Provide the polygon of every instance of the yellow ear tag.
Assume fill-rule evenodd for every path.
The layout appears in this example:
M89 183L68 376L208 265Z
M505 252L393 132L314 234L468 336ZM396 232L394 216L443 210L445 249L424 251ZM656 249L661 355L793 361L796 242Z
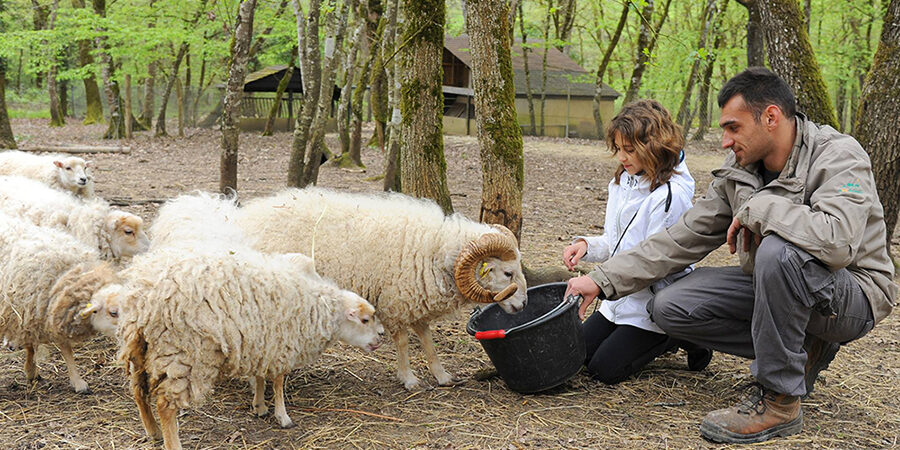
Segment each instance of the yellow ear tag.
M86 319L91 313L92 305L91 303L87 303L87 304L83 310L79 313L82 319Z
M483 278L493 269L491 268L487 268L488 264L487 262L483 262L481 267L480 276L482 278Z

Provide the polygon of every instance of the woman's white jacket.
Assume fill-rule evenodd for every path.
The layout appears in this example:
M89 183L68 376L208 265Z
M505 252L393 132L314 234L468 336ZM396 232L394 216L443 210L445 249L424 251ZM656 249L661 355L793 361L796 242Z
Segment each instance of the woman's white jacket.
M686 164L683 160L676 168L676 172L670 179L668 185L664 183L651 192L649 180L641 174L637 175L622 174L618 185L613 179L609 184L609 191L603 236L577 236L574 240L583 239L587 244L587 252L582 260L586 262L603 262L613 255L635 246L648 237L674 224L682 214L691 207L695 184ZM659 333L664 333L651 319L647 307L655 292L670 284L693 269L688 268L683 271L670 275L647 288L616 300L604 300L598 309L611 322L621 325L629 325ZM666 206L671 188L671 199L667 212Z

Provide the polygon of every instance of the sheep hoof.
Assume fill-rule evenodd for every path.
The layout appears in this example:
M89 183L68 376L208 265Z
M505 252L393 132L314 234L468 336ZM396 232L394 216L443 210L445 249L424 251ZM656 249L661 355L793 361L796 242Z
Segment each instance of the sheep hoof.
M268 408L264 408L266 409L257 409L255 412L256 416L259 418L267 417L269 415L269 411Z
M87 386L84 387L84 388L80 390L78 389L75 390L75 392L81 395L92 395L93 393L91 389Z
M285 421L279 420L279 421L281 428L286 429L292 428L296 426L291 420L292 419L287 418Z
M412 391L416 391L421 390L420 384L418 379L412 378L414 379L404 381L404 386L406 390Z
M439 381L439 385L442 386L454 386L459 385L464 383L464 379L463 381L460 377L453 376L448 379L449 380Z

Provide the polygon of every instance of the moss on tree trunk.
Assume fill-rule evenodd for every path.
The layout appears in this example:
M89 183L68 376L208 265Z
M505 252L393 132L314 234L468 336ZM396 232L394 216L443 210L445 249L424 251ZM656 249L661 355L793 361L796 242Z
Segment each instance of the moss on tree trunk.
M886 13L880 42L875 54L872 67L866 79L858 112L856 128L856 137L870 156L879 197L884 209L887 230L886 239L889 248L900 210L900 128L900 55L900 0L891 0Z
M809 40L804 16L796 0L765 0L760 3L760 12L766 35L767 56L773 71L783 78L793 90L796 96L799 109L815 122L839 128L831 100Z
M483 182L480 221L504 225L519 238L521 234L522 216L522 192L524 184L523 142L520 128L517 122L509 30L507 3L490 0L468 0L467 19L472 55L472 74L477 130L481 156Z
M447 184L442 132L443 102L442 86L443 76L442 60L445 7L443 0L401 0L402 9L405 13L402 35L397 41L406 43L400 51L398 74L400 78L401 142L400 156L401 164L401 183L403 192L411 195L434 199L446 214L453 211Z

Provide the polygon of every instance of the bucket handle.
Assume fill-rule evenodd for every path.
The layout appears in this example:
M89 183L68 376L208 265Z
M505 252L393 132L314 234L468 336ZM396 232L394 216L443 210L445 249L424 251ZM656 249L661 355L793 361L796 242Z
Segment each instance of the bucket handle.
M475 333L474 337L479 340L487 340L500 339L504 338L509 334L531 323L524 324L518 325L507 330L502 329L494 330L479 331ZM573 303L578 305L582 298L581 294L570 294L566 299L547 313L545 313L545 316L551 314L560 309L564 308Z

